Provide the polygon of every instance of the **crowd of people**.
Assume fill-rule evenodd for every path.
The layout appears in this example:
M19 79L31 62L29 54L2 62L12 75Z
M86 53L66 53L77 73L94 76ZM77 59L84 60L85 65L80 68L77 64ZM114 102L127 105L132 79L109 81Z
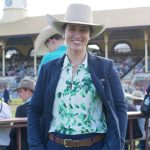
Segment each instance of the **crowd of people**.
M10 58L12 59L6 60L6 76L16 76L21 79L25 76L29 76L34 77L34 68L33 64L34 62L33 57L29 56L25 58L23 57L18 58L20 59L16 59L17 56L15 57ZM143 73L144 71L144 62L138 63L144 58L141 56L127 56L121 55L123 56L114 56L109 58L113 60L114 60L116 70L118 71L120 77L124 76L125 75L131 71L133 68L135 74L136 73ZM37 67L39 71L39 65L42 59L41 57L38 57L37 60ZM2 75L2 69L0 69L0 75ZM148 66L150 67L150 60ZM46 60L42 60L44 61ZM55 55L55 52L54 53ZM150 68L149 69L150 71Z
M16 59L16 57L12 57L12 59L6 60L6 76L17 76L21 78L21 79L25 76L29 76L33 77L34 75L33 62L33 58L29 57L25 58L23 57L18 58L20 59Z
M137 66L138 64L143 58L142 56L119 56L121 57L116 56L115 57L111 57L112 60L113 58L115 65L116 70L117 68L118 73L120 76L121 77L125 75L131 71L131 70L135 68L136 64ZM141 66L143 67L142 69L145 67Z

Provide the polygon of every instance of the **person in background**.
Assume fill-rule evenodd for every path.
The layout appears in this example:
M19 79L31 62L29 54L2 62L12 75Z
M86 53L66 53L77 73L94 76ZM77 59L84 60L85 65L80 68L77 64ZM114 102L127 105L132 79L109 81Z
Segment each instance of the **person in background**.
M34 79L33 79L29 77L26 77L22 79L19 84L18 89L18 93L20 97L23 101L24 103L22 105L18 106L16 110L16 114L15 117L27 117L27 108L30 101L33 93L34 91L35 86L35 82ZM22 145L21 150L29 150L27 140L27 130L26 128L22 128L21 131L21 143L22 141L21 145L21 147ZM9 146L9 150L16 150L17 148L16 149L17 140L17 136L16 129L11 129L10 135L11 139L10 145Z
M8 104L10 99L9 92L9 91L5 85L3 94L4 102Z
M142 118L140 119L139 120L140 127L145 138L145 118ZM139 150L145 150L146 146L145 144L145 140L140 140L138 146ZM150 85L149 85L146 90L146 93L147 95L150 94Z
M10 134L10 128L0 128L0 150L6 150L6 147L9 145L10 141L9 132ZM1 120L6 119L8 119L12 117L11 109L10 108L8 104L4 102L0 99L0 120L3 119Z
M149 85L146 91L148 95L149 93L150 95L150 85Z
M46 28L42 31L40 33L36 39L35 42L35 48L37 51L42 48L46 49L48 52L48 53L44 55L39 66L38 73L38 75L43 64L47 63L48 62L63 56L66 52L67 48L64 42L64 38L57 32L53 29L49 27Z
M91 9L88 5L75 3L68 6L64 21L60 21L49 15L47 15L48 21L51 27L55 28L59 33L64 34L65 41L67 46L67 50L66 55L58 59L56 59L42 66L37 82L34 93L28 108L28 141L30 150L123 150L127 126L127 106L119 77L113 65L113 61L105 58L99 57L87 52L87 45L90 39L99 36L104 30L106 25L102 24L98 25L93 23Z

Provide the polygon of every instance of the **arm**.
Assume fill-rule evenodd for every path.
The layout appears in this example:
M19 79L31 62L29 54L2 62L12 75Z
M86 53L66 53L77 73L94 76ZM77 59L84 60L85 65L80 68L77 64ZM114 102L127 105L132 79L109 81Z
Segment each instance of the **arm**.
M124 145L126 132L127 126L127 105L125 99L124 94L120 80L120 79L116 71L113 66L113 61L112 63L111 61L109 70L108 74L107 74L110 87L114 103L115 110L118 118L120 131L121 141L121 146L123 147Z
M33 96L29 105L28 108L28 140L30 150L45 150L44 145L43 139L42 139L41 135L40 122L40 118L43 112L44 98L44 84L43 67L42 67L36 84L35 91L34 90Z

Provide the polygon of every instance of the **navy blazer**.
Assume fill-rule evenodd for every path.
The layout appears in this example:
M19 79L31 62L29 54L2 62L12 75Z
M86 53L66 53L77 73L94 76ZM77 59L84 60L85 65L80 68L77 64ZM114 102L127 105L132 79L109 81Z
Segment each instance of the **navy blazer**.
M113 62L111 60L100 57L98 57L88 53L88 65L92 80L101 99L104 106L108 130L104 141L104 145L103 150L121 150L123 149L126 132L127 124L127 107L123 91L120 80L116 71L113 66ZM52 61L44 65L41 69L36 85L34 93L28 108L28 141L30 150L45 150L46 143L48 139L48 132L50 127L50 123L52 119L53 104L55 97L55 92L59 79L65 56L63 57Z

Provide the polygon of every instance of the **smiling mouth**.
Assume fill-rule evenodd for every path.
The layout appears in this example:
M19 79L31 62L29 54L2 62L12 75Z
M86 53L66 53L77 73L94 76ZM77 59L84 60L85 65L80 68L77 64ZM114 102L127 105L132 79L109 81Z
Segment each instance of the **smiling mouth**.
M73 41L74 44L81 44L81 41Z

